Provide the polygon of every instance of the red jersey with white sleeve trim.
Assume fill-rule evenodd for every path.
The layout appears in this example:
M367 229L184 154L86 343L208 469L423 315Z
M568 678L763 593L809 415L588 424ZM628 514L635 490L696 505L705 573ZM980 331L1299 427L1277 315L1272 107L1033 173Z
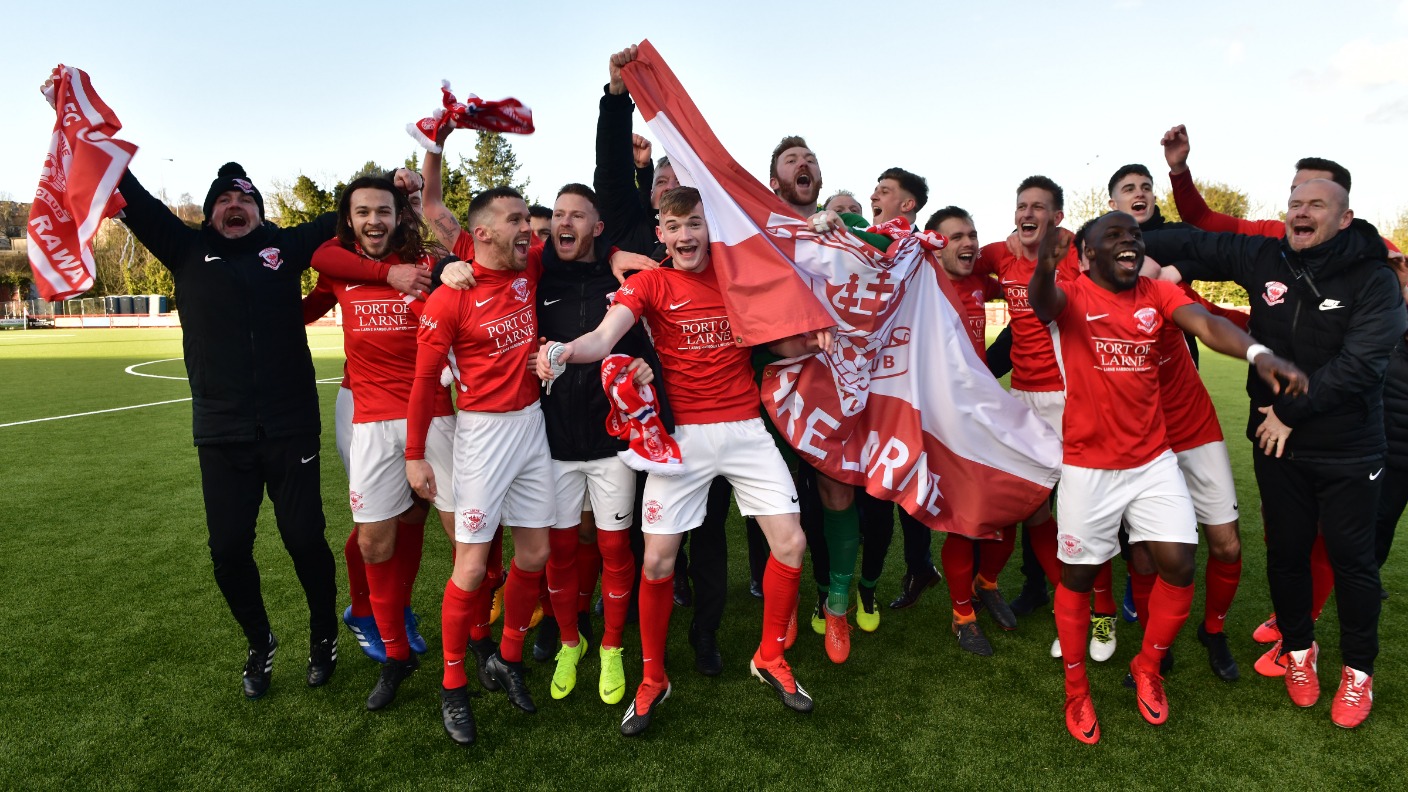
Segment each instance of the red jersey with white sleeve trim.
M1161 329L1158 342L1159 360L1159 396L1170 447L1177 453L1224 439L1214 406L1193 360L1183 331L1170 321ZM1249 318L1248 314L1221 308L1205 300L1185 283L1178 286L1190 300L1201 305L1215 315L1227 318L1245 331Z
M1049 330L1036 316L1030 305L1027 292L1030 280L1036 266L1034 261L1011 254L1005 241L982 246L974 272L975 276L996 273L1007 302L1012 331L1011 374L1011 389L1030 392L1061 391L1064 386ZM1073 282L1080 277L1079 258L1073 245L1057 268L1056 277L1058 284Z
M379 281L351 282L322 273L318 282L326 283L342 310L345 359L345 384L352 391L354 406L353 423L365 423L406 418L416 364L418 320L424 304ZM375 277L369 266L376 262L342 246L336 239L323 244L314 255L314 267L336 256L348 261L359 259L369 264L368 277ZM453 412L448 391L440 387L435 393L431 415L435 417L449 415ZM399 259L388 257L386 263L399 264ZM421 261L417 265L428 270L427 262Z
M615 300L645 322L661 362L664 385L677 424L706 424L749 420L760 416L760 393L753 379L750 349L736 345L712 265L701 273L692 273L664 267L635 274L616 293Z
M959 297L965 313L963 318L971 341L974 346L980 360L986 362L986 311L985 304L987 300L1002 296L1003 292L999 283L987 275L974 272L962 278L950 280Z
M1159 397L1160 336L1165 325L1172 325L1172 311L1192 302L1177 285L1141 277L1133 288L1120 292L1109 292L1084 275L1062 285L1068 302L1056 321L1060 350L1060 363L1065 376L1066 402L1063 421L1064 463L1081 467L1116 470L1131 469L1147 463L1170 447Z

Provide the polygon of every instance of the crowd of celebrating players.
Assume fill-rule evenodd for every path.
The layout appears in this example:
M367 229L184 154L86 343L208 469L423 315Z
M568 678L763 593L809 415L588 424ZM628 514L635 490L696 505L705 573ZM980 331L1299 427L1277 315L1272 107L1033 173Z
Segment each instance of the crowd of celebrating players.
M311 609L307 685L325 685L338 661L336 574L320 500L318 399L303 325L340 306L347 360L335 420L354 526L344 546L350 602L341 617L363 652L381 664L365 706L386 709L429 650L411 605L432 508L454 553L440 608L442 726L457 744L476 741L469 678L529 714L537 707L524 675L524 651L553 666L551 698L571 696L589 649L599 657L598 695L608 706L627 701L620 733L644 733L672 691L664 650L675 605L692 607L689 637L699 674L724 671L717 639L727 581L725 529L731 493L747 523L752 593L763 600L762 630L748 669L792 711L810 713L815 703L788 663L804 614L834 664L849 659L853 626L872 633L882 621L877 586L895 526L894 505L816 470L779 440L760 411L758 374L766 363L832 350L833 327L751 348L734 343L712 257L703 201L631 126L634 107L622 75L636 48L612 54L598 122L594 182L564 185L548 212L506 187L477 194L462 218L445 206L439 174L450 127L440 130L419 174L406 169L349 183L334 214L285 230L265 221L261 194L238 165L227 165L210 187L202 229L186 228L129 173L120 181L129 228L175 275L215 578L248 642L242 692L255 699L269 690L276 647L252 555L256 517L266 490ZM1408 429L1384 397L1407 403L1403 256L1349 209L1350 173L1329 159L1298 161L1284 221L1239 221L1209 211L1191 180L1187 130L1175 126L1161 140L1182 224L1161 217L1148 167L1128 164L1109 178L1110 210L1073 233L1062 228L1064 191L1045 175L1018 184L1012 235L981 247L971 214L951 204L930 213L921 227L945 238L932 275L950 282L978 358L1062 438L1065 462L1053 502L987 540L945 534L936 566L932 530L899 509L906 570L890 609L908 608L940 581L947 585L957 646L979 656L994 653L978 615L1005 631L1042 614L1054 587L1055 656L1064 664L1066 728L1083 743L1101 738L1085 662L1111 659L1121 618L1143 628L1127 679L1142 717L1157 726L1170 716L1163 680L1201 578L1205 605L1195 629L1214 675L1230 682L1241 675L1223 624L1243 576L1239 510L1227 446L1197 368L1198 345L1248 362L1249 417L1274 613L1257 631L1259 674L1283 677L1292 703L1307 708L1320 699L1314 619L1336 589L1342 665L1330 720L1352 729L1370 714L1381 588L1378 575L1408 494ZM882 171L865 209L849 191L824 197L819 159L802 137L788 136L771 152L769 187L816 231L849 233L883 252L897 233L917 231L930 194L925 178L898 167ZM1239 282L1251 297L1250 313L1209 304L1187 285L1194 280ZM1024 588L1009 604L997 579L1019 546ZM1011 322L989 349L985 302L1005 299ZM630 691L636 651L623 638L631 621L639 623L639 683ZM1125 603L1117 603L1111 560L1125 558ZM1209 548L1201 576L1194 566L1201 525ZM318 286L303 298L298 275L311 265ZM809 555L816 595L800 596ZM504 564L503 531L512 534L512 557Z

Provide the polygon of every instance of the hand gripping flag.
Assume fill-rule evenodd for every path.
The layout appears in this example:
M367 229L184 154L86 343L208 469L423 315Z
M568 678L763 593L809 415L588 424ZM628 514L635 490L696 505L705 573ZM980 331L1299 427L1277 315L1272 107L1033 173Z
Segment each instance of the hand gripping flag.
M1047 497L1059 474L1062 450L1054 431L1024 405L1006 393L978 359L961 321L956 297L933 256L943 238L889 226L883 234L895 239L883 253L842 228L818 233L736 163L717 140L674 75L647 40L623 73L632 98L669 156L682 183L700 189L710 232L712 266L717 267L730 320L741 343L756 344L819 328L838 327L838 345L833 352L777 362L765 371L762 386L764 405L777 428L795 449L826 475L895 502L934 529L982 538L1030 515Z
M629 448L618 453L618 457L631 469L656 475L677 476L684 472L680 447L668 432L656 409L657 399L652 385L637 385L627 368L633 359L629 355L613 354L603 359L601 366L602 383L611 406L605 422L607 431L613 436L628 441Z
M44 300L61 300L83 293L93 286L95 267L91 244L103 219L115 215L125 204L115 189L138 147L110 137L121 129L121 122L93 89L86 72L61 65L54 69L43 93L56 111L56 121L28 221L28 256L34 280Z
M407 132L431 153L441 153L441 147L434 142L444 127L457 128L468 128L520 134L531 134L534 130L531 109L514 98L492 101L483 100L471 93L462 101L457 100L448 81L444 80L442 84L442 107L438 108L428 117L407 125Z

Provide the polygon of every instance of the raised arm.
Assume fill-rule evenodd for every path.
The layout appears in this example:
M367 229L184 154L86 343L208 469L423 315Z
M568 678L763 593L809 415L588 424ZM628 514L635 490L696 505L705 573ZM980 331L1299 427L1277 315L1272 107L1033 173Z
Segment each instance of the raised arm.
M160 261L169 268L181 265L179 253L181 246L192 242L200 232L186 225L164 204L149 193L129 170L119 179L118 188L126 202L121 219L142 244Z
M557 376L550 358L554 347L561 346L563 350L557 354L556 361L560 366L569 363L586 363L599 361L609 355L620 339L631 329L637 319L634 313L624 305L616 304L609 309L597 328L565 344L549 341L540 346L537 364L538 377L545 382L549 382Z
M1039 320L1045 323L1052 321L1063 312L1067 302L1067 295L1056 283L1056 269L1069 253L1069 239L1063 240L1055 223L1050 220L1038 246L1037 264L1027 288L1030 304Z
M1258 256L1266 253L1265 247L1279 245L1278 241L1267 237L1225 233L1214 233L1188 229L1150 231L1144 235L1147 255L1160 262L1177 262L1163 267L1162 279L1175 282L1200 280L1213 281L1234 281L1251 291L1257 287L1248 285Z
M1186 304L1172 311L1172 318L1180 328L1195 335L1213 350L1235 358L1244 358L1256 368L1258 374L1270 387L1274 393L1293 396L1305 393L1308 382L1306 375L1292 363L1279 357L1229 320L1212 314L1199 304Z
M435 237L446 250L454 250L456 241L463 230L452 212L444 203L442 176L442 154L434 152L426 151L423 167L424 188L422 197L423 201L423 214ZM445 142L451 130L448 124L437 136L435 143L443 150Z

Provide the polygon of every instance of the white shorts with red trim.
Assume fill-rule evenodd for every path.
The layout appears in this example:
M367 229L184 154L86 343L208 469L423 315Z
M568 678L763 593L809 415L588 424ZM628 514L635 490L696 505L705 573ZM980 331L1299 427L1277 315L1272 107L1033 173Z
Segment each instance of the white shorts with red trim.
M683 461L683 474L676 476L649 475L645 486L642 531L651 534L677 534L686 532L703 523L708 491L714 477L723 476L732 484L739 509L744 516L758 516L799 513L798 496L790 472L759 417L745 421L677 426L673 435L680 448Z
M1011 395L1021 401L1034 411L1040 418L1051 426L1059 439L1063 438L1063 417L1066 401L1065 393L1061 390L1035 392L1015 390L1010 391Z
M1133 469L1109 470L1063 465L1057 506L1059 530L1057 541L1058 559L1066 564L1099 565L1115 556L1119 550L1118 534L1122 518L1128 524L1130 543L1153 541L1198 544L1198 538L1193 505L1175 456L1171 450L1166 450L1150 462Z
M610 531L623 530L630 526L635 500L635 472L614 455L603 459L584 461L553 461L556 482L557 504L557 522L553 527L560 529L573 528L580 524L582 512L593 512L597 529Z
M354 404L351 390L340 386L335 403L335 439L337 451L344 467L344 471L350 478L350 457Z
M406 419L393 419L384 421L352 424L349 454L349 499L355 523L372 523L390 519L404 513L413 504L413 493L406 479L405 464ZM455 510L451 489L454 439L454 420L451 416L433 417L426 439L425 459L429 463L439 485L434 504L437 509L447 512Z
M1204 526L1228 524L1237 521L1239 516L1236 488L1225 441L1216 441L1176 453L1177 460L1186 482L1198 522Z
M490 541L499 525L524 528L545 528L556 523L555 479L540 405L535 403L519 411L499 413L461 411L456 417L454 465L454 499L456 506L456 541L463 543L482 543Z

